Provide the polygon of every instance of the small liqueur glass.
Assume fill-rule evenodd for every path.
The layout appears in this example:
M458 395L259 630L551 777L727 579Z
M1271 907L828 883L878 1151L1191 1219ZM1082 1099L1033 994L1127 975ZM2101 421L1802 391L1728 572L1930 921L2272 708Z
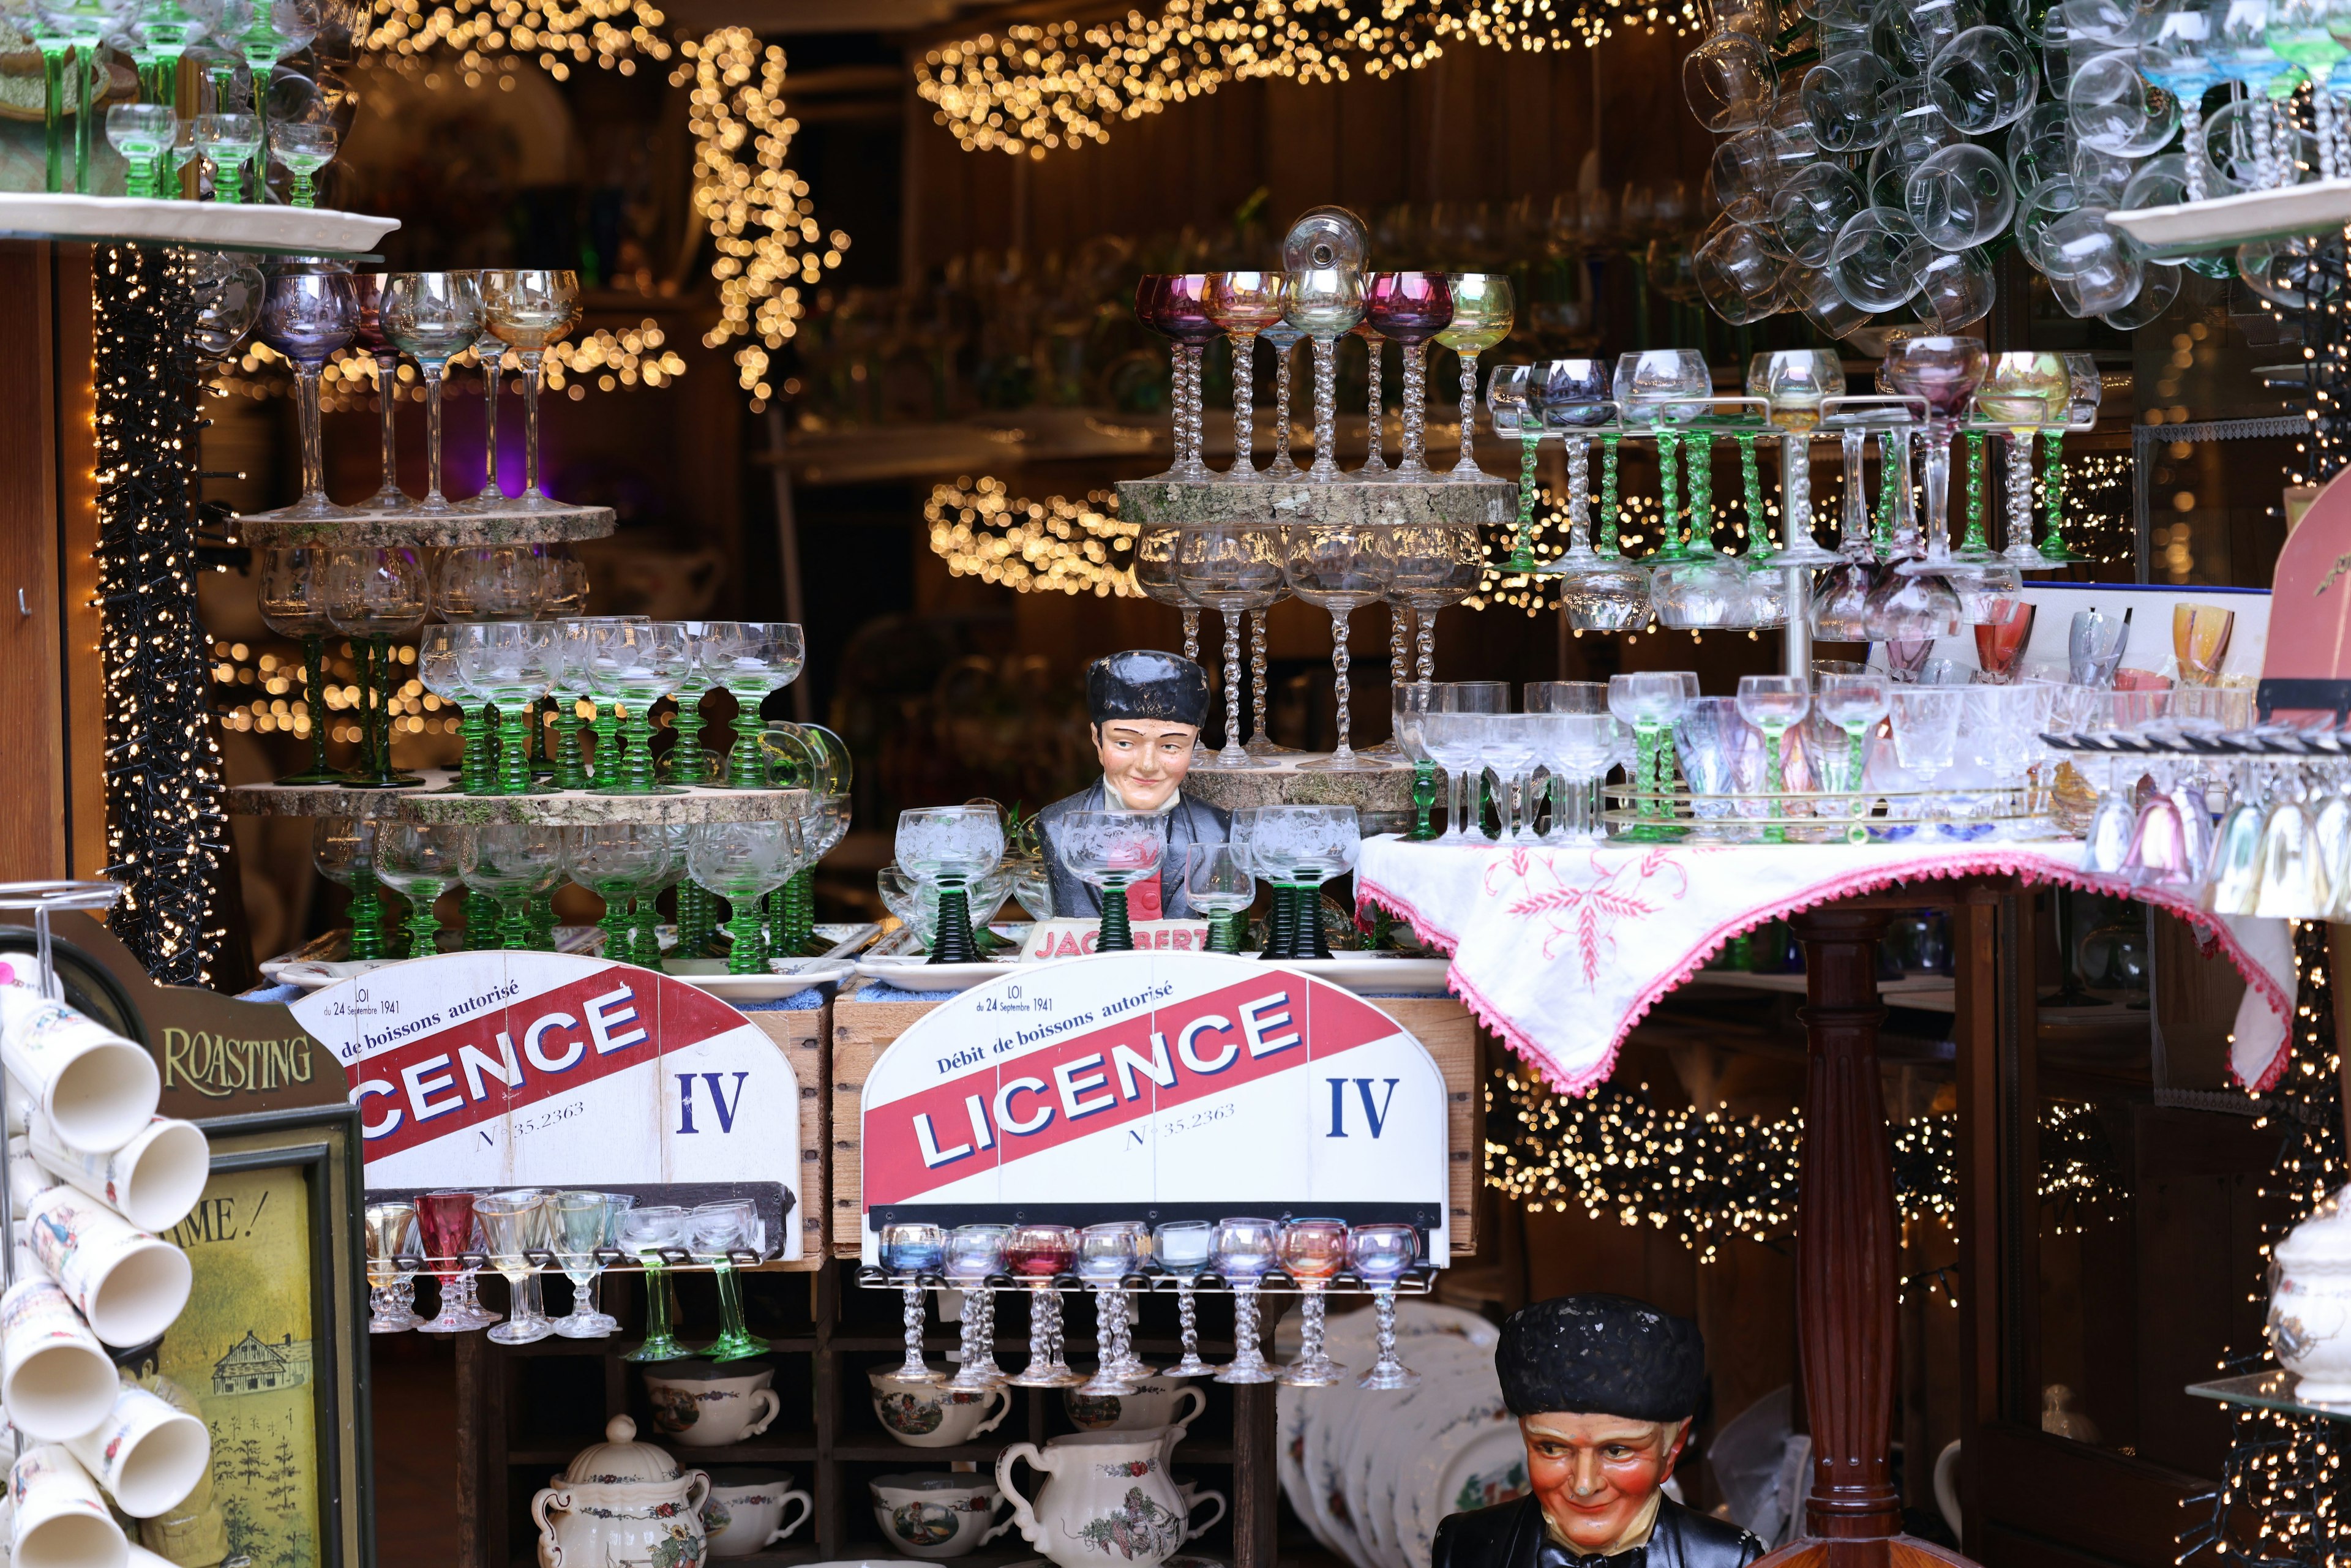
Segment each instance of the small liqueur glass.
M444 1190L423 1194L416 1199L419 1226L426 1256L437 1264L434 1270L441 1287L441 1308L434 1319L418 1326L423 1333L459 1333L486 1328L502 1321L501 1316L479 1306L475 1299L475 1267L464 1257L474 1249L476 1195L469 1191Z
M1159 1269L1176 1279L1183 1358L1176 1364L1164 1369L1164 1375L1178 1378L1211 1376L1215 1370L1198 1354L1196 1279L1210 1260L1215 1227L1203 1219L1164 1222L1154 1230L1153 1243L1155 1258Z
M492 1343L519 1344L534 1343L553 1334L552 1323L538 1308L533 1286L537 1270L528 1253L549 1249L552 1243L546 1193L516 1192L486 1195L476 1199L475 1212L481 1224L487 1251L494 1266L508 1283L512 1311L508 1321L489 1330Z
M1259 1292L1262 1278L1274 1268L1282 1227L1273 1220L1252 1218L1220 1219L1214 1228L1210 1261L1213 1271L1224 1279L1233 1291L1236 1330L1236 1358L1215 1374L1215 1381L1227 1384L1270 1383L1277 1378L1259 1348Z
M1377 1357L1374 1365L1356 1382L1359 1387L1370 1390L1397 1390L1416 1386L1421 1379L1398 1358L1396 1326L1396 1286L1419 1258L1419 1234L1411 1225L1394 1222L1375 1222L1353 1226L1348 1239L1349 1265L1372 1291L1375 1312Z
M554 1334L569 1339L607 1338L619 1331L618 1321L596 1309L593 1291L604 1266L596 1257L598 1249L611 1244L616 1209L612 1194L590 1190L568 1189L556 1192L549 1200L554 1229L553 1248L559 1263L573 1287L573 1311L552 1323Z
M982 1223L956 1227L947 1235L945 1272L949 1283L964 1293L957 1371L946 1385L955 1391L983 1391L1004 1385L1007 1376L998 1365L993 1354L994 1291L987 1281L1006 1271L1006 1246L1012 1230L1008 1225Z
M1129 1354L1123 1281L1139 1270L1149 1243L1148 1231L1132 1222L1114 1222L1086 1227L1081 1232L1074 1268L1079 1278L1095 1295L1097 1368L1092 1377L1080 1386L1079 1394L1092 1396L1119 1396L1137 1393L1137 1385L1124 1374Z
M904 1222L883 1226L879 1238L879 1255L883 1267L901 1283L905 1350L901 1367L893 1374L900 1380L920 1384L940 1384L946 1380L925 1361L923 1340L925 1319L925 1276L937 1274L946 1261L946 1231L939 1225L919 1222Z
M1061 1306L1056 1282L1075 1262L1079 1233L1074 1227L1042 1223L1016 1225L1005 1243L1007 1270L1030 1291L1030 1343L1029 1365L1008 1380L1011 1385L1028 1387L1074 1387L1085 1380L1069 1367L1063 1356Z
M628 1209L618 1217L613 1244L638 1256L643 1266L646 1304L644 1341L622 1357L624 1361L643 1363L685 1359L694 1354L674 1337L665 1252L681 1250L688 1218L685 1208L675 1206L651 1206Z
M739 1281L733 1253L756 1250L760 1224L755 1205L750 1199L731 1199L702 1204L688 1211L688 1245L695 1258L711 1265L719 1298L722 1322L720 1337L700 1354L713 1362L738 1360L764 1354L770 1348L768 1341L748 1333L744 1322Z
M417 1218L415 1206L409 1203L381 1203L367 1205L365 1212L367 1270L369 1279L371 1312L368 1330L372 1333L408 1332L423 1322L397 1298L398 1288L413 1277L401 1270L396 1260L415 1253Z
M1330 1282L1346 1263L1348 1253L1348 1226L1337 1218L1305 1218L1284 1225L1278 1251L1282 1266L1304 1292L1301 1317L1302 1340L1299 1360L1280 1371L1279 1381L1296 1386L1327 1386L1337 1383L1346 1369L1328 1356L1325 1350L1325 1291Z

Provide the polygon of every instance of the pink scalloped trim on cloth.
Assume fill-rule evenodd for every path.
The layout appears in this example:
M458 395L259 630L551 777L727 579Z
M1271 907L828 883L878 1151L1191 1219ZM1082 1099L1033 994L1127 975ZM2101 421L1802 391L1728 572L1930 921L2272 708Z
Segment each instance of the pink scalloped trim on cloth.
M2064 884L2116 896L2135 895L2118 878L2086 873L2045 851L2006 845L1884 858L1739 910L1707 925L1677 960L1630 995L1597 1056L1562 1039L1562 1025L1495 999L1465 967L1459 952L1464 937L1417 898L1359 868L1358 900L1378 904L1409 924L1421 943L1452 954L1447 985L1493 1031L1561 1092L1579 1095L1607 1078L1629 1033L1664 996L1688 980L1730 939L1794 913L1907 882L1991 873ZM1580 846L1498 848L1450 846L1439 852L1476 868L1473 904L1483 921L1531 907L1547 915L1569 907L1578 914L1577 948L1589 988L1616 953L1613 925L1667 915L1689 888L1687 856L1785 855L1786 850L1730 846L1663 845L1643 852L1633 845L1590 846L1583 857L1593 880L1531 896L1524 892L1528 864L1537 857L1554 873L1561 855L1573 861ZM2257 1093L2274 1084L2287 1062L2285 1021L2292 1017L2290 936L2283 945L2286 969L2274 973L2226 920L2172 897L2144 900L2193 924L2201 942L2220 946L2248 983L2231 1071ZM1648 886L1664 869L1677 873L1684 885L1659 899ZM1548 943L1539 951L1511 953L1547 967L1562 961ZM1420 844L1412 856L1426 866L1444 864ZM1497 888L1491 873L1505 870L1508 892ZM1499 911L1504 897L1517 897L1519 909ZM1532 929L1530 919L1515 922L1514 936ZM2255 998L2267 1017L2252 1017ZM2274 958L2282 945L2264 940ZM1458 896L1460 887L1433 890ZM1448 881L1463 873L1448 866Z

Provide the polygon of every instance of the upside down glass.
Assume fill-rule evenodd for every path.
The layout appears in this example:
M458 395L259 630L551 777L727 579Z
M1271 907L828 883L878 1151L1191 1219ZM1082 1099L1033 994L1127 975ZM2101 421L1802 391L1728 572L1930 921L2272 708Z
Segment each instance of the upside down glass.
M664 1251L681 1249L687 1221L687 1210L678 1206L653 1206L632 1208L618 1216L614 1244L639 1256L643 1269L646 1299L645 1340L622 1358L631 1362L657 1362L687 1358L692 1353L674 1337L671 1323L670 1291Z
M759 1221L755 1205L749 1199L730 1199L698 1205L688 1213L688 1239L695 1257L712 1265L721 1306L722 1330L720 1337L700 1354L713 1362L737 1360L764 1354L770 1348L768 1341L748 1333L744 1322L742 1300L733 1252L758 1250Z

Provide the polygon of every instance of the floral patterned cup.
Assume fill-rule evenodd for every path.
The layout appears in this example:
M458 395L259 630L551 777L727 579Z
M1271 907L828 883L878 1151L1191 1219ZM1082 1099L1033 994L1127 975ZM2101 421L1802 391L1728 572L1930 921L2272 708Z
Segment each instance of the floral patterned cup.
M1008 1389L973 1390L954 1389L936 1384L921 1384L898 1376L894 1370L876 1368L868 1373L875 1415L894 1441L914 1448L941 1448L961 1444L994 1429L1009 1411L1010 1395Z
M714 1447L743 1442L766 1431L779 1413L780 1400L770 1386L775 1369L767 1365L746 1370L737 1364L722 1368L710 1363L663 1363L644 1375L656 1429L681 1447Z
M918 1558L939 1559L963 1556L1013 1527L1011 1519L992 1522L1007 1500L994 1483L965 1473L888 1473L869 1484L877 1522L893 1549Z

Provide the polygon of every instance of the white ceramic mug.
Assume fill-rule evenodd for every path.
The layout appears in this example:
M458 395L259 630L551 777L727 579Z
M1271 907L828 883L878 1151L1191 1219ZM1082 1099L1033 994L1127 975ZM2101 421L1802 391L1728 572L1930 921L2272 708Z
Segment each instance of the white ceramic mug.
M0 1402L17 1428L37 1440L60 1441L89 1432L107 1418L121 1386L112 1360L58 1285L36 1270L23 1275L0 1301Z
M123 1386L108 1416L99 1427L68 1441L67 1448L99 1482L124 1513L141 1519L159 1516L183 1502L204 1477L210 1458L208 1431L204 1422L142 1387Z
M729 1468L712 1471L709 1489L701 1510L708 1555L714 1558L746 1556L789 1537L808 1521L812 1512L812 1499L807 1491L792 1489L789 1471ZM799 1511L788 1525L782 1521L788 1509L797 1501Z
M985 1390L951 1390L940 1385L925 1385L900 1379L890 1370L873 1369L868 1375L875 1415L893 1440L913 1448L936 1448L961 1444L996 1428L1008 1412L1011 1396L1008 1387Z
M682 1447L715 1447L740 1442L765 1432L779 1414L780 1399L769 1385L775 1372L770 1365L746 1371L730 1371L722 1364L685 1361L654 1364L644 1374L657 1430Z
M12 1568L125 1568L129 1558L128 1537L108 1511L96 1481L62 1445L47 1444L33 1448L17 1459L10 1474Z
M1185 1432L1204 1409L1207 1402L1205 1392L1194 1385L1155 1375L1135 1380L1139 1390L1133 1395L1087 1396L1070 1388L1064 1391L1065 1408L1074 1425L1084 1430L1142 1430L1170 1426ZM1179 1417L1174 1413L1186 1400L1189 1396L1190 1409Z
M139 1345L163 1333L185 1307L192 1285L192 1267L183 1251L133 1226L95 1198L62 1186L39 1195L29 1207L26 1223L32 1249L47 1274L57 1282L101 1342L117 1346Z
M33 1160L26 1137L18 1134L7 1140L11 1220L21 1220L32 1197L59 1183Z
M921 1559L960 1558L1011 1529L1010 1516L998 1522L995 1516L1008 1502L995 1483L970 1473L927 1472L885 1474L869 1484L877 1523L893 1549Z
M1203 1489L1196 1479L1177 1478L1174 1481L1186 1518L1186 1541L1189 1542L1204 1534L1223 1518L1228 1511L1228 1500L1224 1494L1212 1489ZM1216 1511L1204 1521L1193 1523L1193 1516L1204 1503L1214 1503Z
M151 1121L160 1102L161 1079L154 1059L141 1047L61 1003L43 998L33 986L13 979L0 986L0 1054L13 1081L26 1091L28 1107L45 1114L60 1138L76 1148L101 1152L121 1147Z
M201 1197L209 1178L209 1146L204 1133L192 1123L157 1115L120 1147L106 1153L86 1152L66 1145L44 1113L35 1110L28 1117L27 1143L33 1161L56 1177L108 1204L137 1228L158 1232L167 1230L187 1217Z

